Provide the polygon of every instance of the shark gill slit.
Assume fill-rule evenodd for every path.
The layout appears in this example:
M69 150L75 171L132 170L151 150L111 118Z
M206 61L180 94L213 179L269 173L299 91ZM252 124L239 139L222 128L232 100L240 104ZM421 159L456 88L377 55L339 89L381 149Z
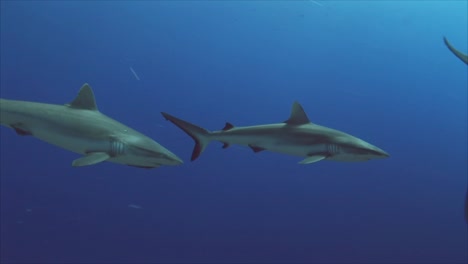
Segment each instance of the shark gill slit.
M339 151L339 147L337 145L331 144L327 144L326 149L327 147L327 152L328 152L330 156L332 156L338 153Z
M124 154L125 152L125 147L123 143L119 141L111 141L110 144L110 151L109 155L112 157L113 157Z

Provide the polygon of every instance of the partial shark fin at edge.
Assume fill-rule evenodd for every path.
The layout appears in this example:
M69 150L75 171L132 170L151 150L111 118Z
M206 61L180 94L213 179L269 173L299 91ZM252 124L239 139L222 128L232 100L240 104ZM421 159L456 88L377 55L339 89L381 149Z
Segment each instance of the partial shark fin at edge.
M451 45L451 44L445 36L443 38L444 43L451 52L462 61L466 64L468 65L468 55L463 53L455 48L455 47Z

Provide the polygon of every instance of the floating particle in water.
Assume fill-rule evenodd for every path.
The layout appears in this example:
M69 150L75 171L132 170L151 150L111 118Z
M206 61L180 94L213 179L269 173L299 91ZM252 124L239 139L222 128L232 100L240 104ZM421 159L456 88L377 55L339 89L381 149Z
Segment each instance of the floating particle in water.
M129 208L138 209L142 209L142 206L134 204L129 204L128 206Z
M133 68L130 66L130 70L136 79L136 80L140 81L140 78L139 77Z

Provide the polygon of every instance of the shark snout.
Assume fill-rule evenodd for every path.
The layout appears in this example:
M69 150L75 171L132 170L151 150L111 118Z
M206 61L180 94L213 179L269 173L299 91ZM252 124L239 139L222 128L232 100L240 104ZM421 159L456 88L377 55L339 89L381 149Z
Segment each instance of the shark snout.
M350 148L344 148L346 155L344 155L343 159L355 161L365 161L373 159L381 159L388 158L390 155L385 151L380 148L362 140L356 140L354 145L347 146Z
M375 146L372 146L371 151L371 152L375 157L376 158L387 158L391 156L385 151Z
M150 162L156 163L157 165L174 166L180 165L183 164L183 161L176 155L171 152L167 151L163 152L161 152L156 155L156 156L152 158Z
M380 155L385 158L387 158L391 156L386 152L382 150L381 149L381 154Z
M166 154L165 161L169 163L165 165L173 165L175 166L183 164L183 162L179 157L172 153L168 154Z
M170 166L174 166L183 164L183 161L176 155L167 149L153 141L147 141L146 145L140 144L135 144L127 146L126 156L137 161L135 162L144 166L159 166L163 165Z

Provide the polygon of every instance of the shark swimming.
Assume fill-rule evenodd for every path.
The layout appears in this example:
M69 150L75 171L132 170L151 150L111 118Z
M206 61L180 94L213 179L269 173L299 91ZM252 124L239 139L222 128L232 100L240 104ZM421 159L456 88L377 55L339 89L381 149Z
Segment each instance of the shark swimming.
M386 158L390 155L379 148L349 134L333 129L311 123L299 102L294 102L289 119L281 123L241 127L235 127L231 123L227 123L222 130L212 132L166 113L162 112L163 116L190 136L195 142L195 146L192 153L191 160L197 159L211 141L219 141L223 143L223 148L227 148L232 144L236 144L250 147L256 153L266 150L279 153L303 157L305 158L299 164L309 164L323 160L346 161L366 161L371 159Z
M451 45L451 43L446 39L448 38L444 37L443 40L445 44L452 53L462 61L466 64L468 65L468 55L461 52Z
M445 44L452 53L462 61L466 64L468 65L468 55L461 52L451 45L451 44L447 39L446 37L443 37L443 40ZM468 226L468 181L467 183L465 195L464 207L464 211L465 221Z
M30 135L49 143L70 151L84 155L72 162L72 166L84 166L96 164L105 161L143 168L154 168L164 165L179 165L183 163L181 159L158 143L150 138L101 113L98 109L92 88L88 84L84 84L75 99L70 104L58 105L14 100L0 99L0 124L15 130L18 135L26 136Z

